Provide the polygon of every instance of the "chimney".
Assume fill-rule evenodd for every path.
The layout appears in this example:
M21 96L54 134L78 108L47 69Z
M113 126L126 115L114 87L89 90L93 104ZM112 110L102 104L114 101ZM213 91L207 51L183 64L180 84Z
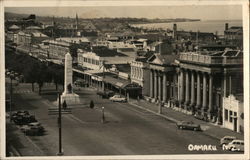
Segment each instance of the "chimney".
M173 37L176 41L177 37L177 24L173 24Z
M225 30L228 30L228 23L225 23Z

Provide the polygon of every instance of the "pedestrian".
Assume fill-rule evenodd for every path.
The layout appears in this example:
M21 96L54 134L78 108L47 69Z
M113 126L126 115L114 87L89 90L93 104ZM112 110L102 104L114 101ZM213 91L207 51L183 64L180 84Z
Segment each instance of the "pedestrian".
M67 106L65 99L62 105L64 110L68 107Z
M90 102L90 108L93 109L94 107L94 103L92 99Z

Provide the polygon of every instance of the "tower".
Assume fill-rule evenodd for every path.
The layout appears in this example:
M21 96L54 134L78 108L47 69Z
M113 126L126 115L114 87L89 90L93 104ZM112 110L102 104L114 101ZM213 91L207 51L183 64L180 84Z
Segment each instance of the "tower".
M78 32L78 24L79 26L78 16L76 12L76 29Z
M177 24L173 24L173 39L177 40Z

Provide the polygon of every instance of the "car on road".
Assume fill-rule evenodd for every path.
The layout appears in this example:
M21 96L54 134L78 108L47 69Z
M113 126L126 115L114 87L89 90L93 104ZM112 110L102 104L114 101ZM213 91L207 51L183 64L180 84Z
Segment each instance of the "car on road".
M113 96L114 96L114 92L109 90L104 90L106 91L97 91L97 95L103 96L101 97L103 98L109 98Z
M176 124L179 130L180 129L187 129L197 131L201 131L201 128L199 124L195 124L194 122L190 121L181 121Z
M231 142L224 146L223 147L225 148L222 148L228 150L233 151L239 151L243 152L244 150L244 141L242 140L238 140L236 139L232 141Z
M109 98L109 99L114 102L127 102L127 99L126 98L121 96L122 95L115 95Z
M45 131L43 125L42 127L41 123L37 122L33 122L26 125L24 125L19 129L26 134L27 132L31 132L29 133L34 132L36 132L34 131L39 132L35 134L43 133ZM31 130L33 131L30 131Z
M220 139L220 144L221 146L226 145L232 141L236 139L236 137L232 136L224 136L224 137Z

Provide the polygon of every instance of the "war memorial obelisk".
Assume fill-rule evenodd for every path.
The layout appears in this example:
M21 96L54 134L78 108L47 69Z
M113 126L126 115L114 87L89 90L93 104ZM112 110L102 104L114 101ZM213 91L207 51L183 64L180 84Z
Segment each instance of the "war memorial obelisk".
M65 56L65 67L64 84L64 92L62 93L61 100L62 104L65 101L67 105L81 104L80 103L79 95L73 93L73 85L72 81L73 77L72 64L72 58L69 52Z

